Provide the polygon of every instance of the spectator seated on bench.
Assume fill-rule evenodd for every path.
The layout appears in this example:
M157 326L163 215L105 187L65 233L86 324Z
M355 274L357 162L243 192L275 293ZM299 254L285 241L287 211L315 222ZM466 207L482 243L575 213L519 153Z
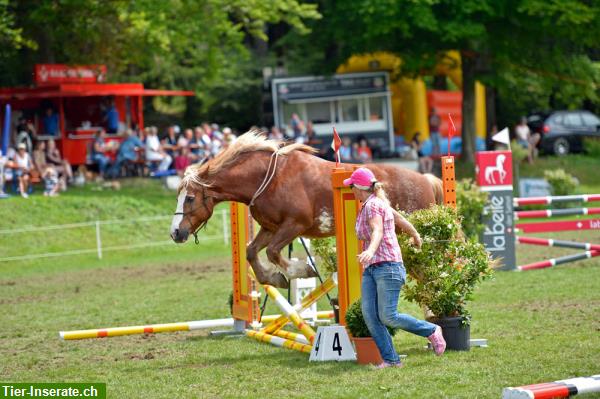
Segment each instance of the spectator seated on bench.
M160 141L157 135L157 128L152 126L149 130L149 134L146 140L146 158L145 156L147 162L154 162L159 161L158 172L163 172L168 170L172 162L172 157L167 154L163 149L161 145Z
M92 157L91 159L93 163L97 165L99 170L99 177L103 179L110 166L110 160L106 153L110 150L104 140L107 133L103 130L101 130L96 133L93 144L91 149Z
M137 135L135 131L129 128L126 133L127 137L121 144L118 151L115 162L108 173L112 177L117 177L121 175L121 170L125 165L130 163L133 164L138 160L138 155L139 149L143 148L144 145Z
M17 152L14 157L14 163L13 167L15 179L18 183L18 188L20 193L23 198L28 198L28 190L30 185L30 181L31 171L33 167L30 155L26 152L27 146L25 143L20 143L17 148Z

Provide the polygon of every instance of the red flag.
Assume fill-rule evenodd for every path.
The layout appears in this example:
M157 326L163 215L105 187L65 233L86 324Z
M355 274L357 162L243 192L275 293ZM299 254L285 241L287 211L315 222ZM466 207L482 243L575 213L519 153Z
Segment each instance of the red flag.
M454 122L450 113L448 113L450 124L448 131L448 157L450 154L450 141L453 135L454 136L456 133L456 128Z
M339 149L340 148L342 144L342 140L341 140L335 127L333 127L333 140L331 146L331 147L334 151L336 155L336 166L338 166L340 162Z

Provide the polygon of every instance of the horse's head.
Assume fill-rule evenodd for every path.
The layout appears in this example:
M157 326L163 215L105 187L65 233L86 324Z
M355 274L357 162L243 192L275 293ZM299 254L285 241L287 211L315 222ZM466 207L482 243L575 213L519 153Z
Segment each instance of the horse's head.
M179 193L177 201L177 207L172 221L170 234L172 239L178 243L182 243L186 241L191 233L194 237L198 230L202 228L212 216L214 207L216 204L215 197L211 195L207 187L202 186L196 187L188 184L188 185L181 187Z

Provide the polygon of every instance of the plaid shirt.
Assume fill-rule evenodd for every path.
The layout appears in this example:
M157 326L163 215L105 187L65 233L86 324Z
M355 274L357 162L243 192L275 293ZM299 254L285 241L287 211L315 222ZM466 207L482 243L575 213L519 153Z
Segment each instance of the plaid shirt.
M371 229L368 221L377 215L381 216L383 223L383 236L379 246L376 250L374 256L366 267L376 263L387 261L402 262L401 252L395 232L394 216L391 208L380 199L373 194L365 202L362 206L357 219L355 228L359 239L363 241L363 251L369 247L371 236Z

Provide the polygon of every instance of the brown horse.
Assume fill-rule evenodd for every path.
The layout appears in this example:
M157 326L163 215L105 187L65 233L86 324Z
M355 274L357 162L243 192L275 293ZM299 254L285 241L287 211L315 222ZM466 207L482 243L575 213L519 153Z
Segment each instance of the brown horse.
M260 282L283 288L288 287L288 279L314 276L314 270L304 262L291 262L280 255L281 250L299 236L311 238L331 236L335 232L331 175L335 163L321 159L313 155L315 149L301 144L289 144L267 139L260 132L250 131L240 137L225 150L207 163L188 167L179 189L177 208L171 226L171 238L178 243L186 242L190 234L195 234L210 218L216 204L225 201L235 201L249 205L253 217L262 227L247 249L247 258ZM389 165L377 164L367 164L378 180L384 183L391 206L410 212L442 201L442 182L436 177ZM257 255L265 246L268 259L273 265L263 265ZM353 165L342 164L343 169L352 170Z

